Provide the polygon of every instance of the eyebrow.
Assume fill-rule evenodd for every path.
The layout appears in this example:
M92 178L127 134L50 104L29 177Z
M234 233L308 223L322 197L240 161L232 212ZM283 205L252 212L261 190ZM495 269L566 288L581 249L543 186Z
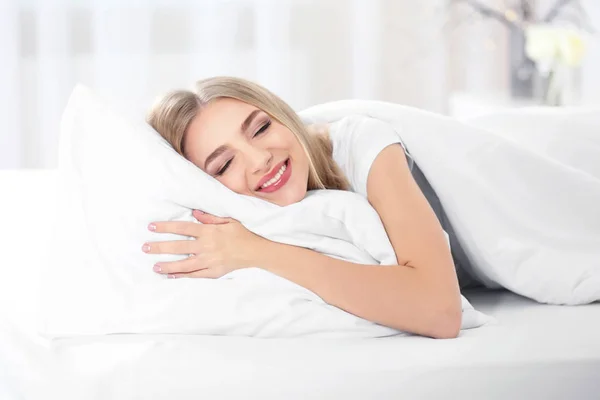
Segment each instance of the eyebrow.
M250 113L241 125L241 132L245 132L247 130L254 119L260 112L260 110L256 109Z
M208 165L227 150L227 145L221 145L209 155L206 159L204 163L204 169L206 169ZM254 119L261 111L257 109L250 113L242 123L241 126L241 132L245 132L247 130Z

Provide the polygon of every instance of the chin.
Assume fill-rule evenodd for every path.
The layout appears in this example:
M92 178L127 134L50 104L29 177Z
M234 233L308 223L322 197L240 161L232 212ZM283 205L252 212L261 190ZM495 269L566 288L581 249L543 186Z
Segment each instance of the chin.
M301 201L306 195L306 190L293 190L293 188L287 188L292 190L289 190L285 193L281 193L281 196L275 201L277 205L283 206L287 206Z

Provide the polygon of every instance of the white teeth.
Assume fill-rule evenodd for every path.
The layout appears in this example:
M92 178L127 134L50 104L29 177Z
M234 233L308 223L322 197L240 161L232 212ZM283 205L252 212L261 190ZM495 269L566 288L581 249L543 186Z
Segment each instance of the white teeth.
M271 179L261 186L263 189L270 186L271 185L279 180L286 169L286 164L284 163L276 175Z

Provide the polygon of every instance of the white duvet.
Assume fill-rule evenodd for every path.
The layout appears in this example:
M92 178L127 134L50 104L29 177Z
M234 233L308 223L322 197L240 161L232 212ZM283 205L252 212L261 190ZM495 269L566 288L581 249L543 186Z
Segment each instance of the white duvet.
M503 287L540 302L558 304L583 304L600 300L600 107L561 109L529 109L482 117L464 122L431 113L397 105L379 102L341 101L310 108L302 114L316 122L334 121L348 114L363 114L386 121L393 125L438 195L475 269L473 273L489 287Z

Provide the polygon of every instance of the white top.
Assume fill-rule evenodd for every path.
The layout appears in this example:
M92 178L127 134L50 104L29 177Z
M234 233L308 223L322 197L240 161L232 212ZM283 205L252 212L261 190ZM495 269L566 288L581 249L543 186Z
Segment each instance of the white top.
M333 159L340 167L350 183L352 191L367 198L367 182L370 169L380 152L391 144L399 144L403 147L408 163L409 169L413 172L414 161L401 139L399 134L392 125L380 120L362 115L352 115L330 124L329 131L333 146ZM417 183L428 201L433 196L438 197L429 185L423 187L420 179ZM440 206L429 202L439 221L448 221L442 215L443 211ZM448 244L451 248L460 246L451 246L448 225L441 224ZM468 264L462 256L457 258L453 253L455 265ZM462 276L461 281L468 282Z
M367 198L367 180L370 169L378 154L389 145L398 143L403 146L409 162L409 166L412 170L413 161L393 126L383 121L360 115L352 115L330 124L329 131L333 146L333 159L340 167L351 184L351 190Z

